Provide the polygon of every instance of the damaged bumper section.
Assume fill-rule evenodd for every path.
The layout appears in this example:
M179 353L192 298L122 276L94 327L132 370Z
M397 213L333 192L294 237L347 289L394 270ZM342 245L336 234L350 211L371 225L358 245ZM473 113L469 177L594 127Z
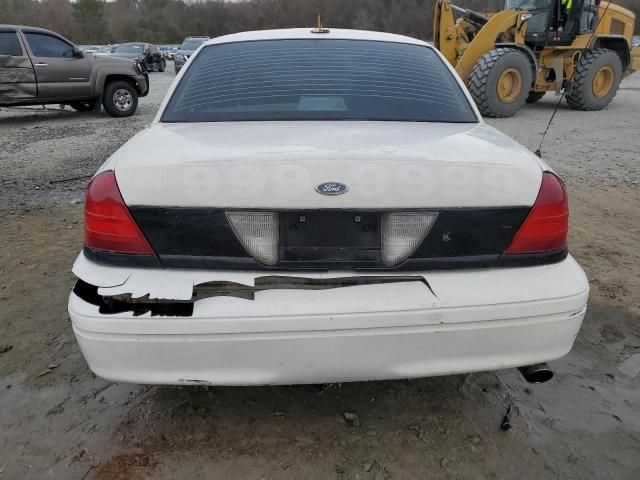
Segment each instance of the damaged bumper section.
M419 377L514 367L549 361L561 357L571 349L587 308L588 284L585 275L572 257L551 265L517 268L430 272L398 275L345 272L306 273L141 269L107 266L92 262L81 254L73 268L79 280L70 297L69 310L76 338L93 372L107 379L137 383L237 385L316 383Z
M322 290L355 286L411 282L422 282L430 288L422 276L365 276L326 278L311 278L288 276L270 276L254 277L253 285L246 285L241 283L226 281L210 281L194 285L191 297L187 299L169 299L153 297L148 293L141 297L135 297L130 293L116 294L104 296L100 295L97 287L80 280L76 284L73 291L78 297L98 307L101 314L112 314L129 312L136 316L149 313L153 316L191 316L193 312L193 306L196 301L214 297L233 297L254 300L256 292L271 290Z

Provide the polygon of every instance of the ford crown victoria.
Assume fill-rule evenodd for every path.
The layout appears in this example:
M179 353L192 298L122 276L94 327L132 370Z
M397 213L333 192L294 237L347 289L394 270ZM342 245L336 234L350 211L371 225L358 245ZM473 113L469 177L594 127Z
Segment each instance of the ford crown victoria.
M588 284L583 271L567 251L568 203L565 186L549 166L507 136L485 124L462 82L440 54L425 42L401 36L363 31L291 29L234 34L207 41L178 75L152 124L127 142L94 174L86 193L84 247L72 270L79 279L69 299L69 311L77 341L92 371L107 379L139 383L236 385L313 383L418 377L527 366L558 359L570 351L586 311Z

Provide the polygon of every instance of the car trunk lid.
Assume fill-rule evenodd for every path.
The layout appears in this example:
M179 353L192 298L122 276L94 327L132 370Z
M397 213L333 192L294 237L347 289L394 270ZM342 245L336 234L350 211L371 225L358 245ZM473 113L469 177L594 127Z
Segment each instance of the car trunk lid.
M269 208L416 208L530 206L535 200L541 180L542 170L534 155L503 134L483 124L446 124L414 122L337 121L303 122L225 122L215 123L155 124L125 146L127 161L116 164L116 175L123 197L128 205L199 207ZM323 182L340 182L348 187L346 194L329 196L317 193L314 189Z

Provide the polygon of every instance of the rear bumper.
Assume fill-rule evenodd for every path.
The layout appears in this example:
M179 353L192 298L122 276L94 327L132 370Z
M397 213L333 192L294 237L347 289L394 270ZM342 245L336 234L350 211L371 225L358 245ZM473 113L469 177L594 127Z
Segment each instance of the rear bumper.
M314 383L418 377L513 367L558 359L571 349L585 314L588 292L586 277L575 261L570 257L561 263L540 267L428 273L423 274L434 292L421 282L358 286L325 290L271 290L257 293L254 301L224 296L196 301L192 317L136 317L129 313L101 315L96 307L71 293L69 311L76 337L89 366L99 376L117 381L158 384L198 384L233 385ZM125 283L133 292L142 285L144 274L134 272ZM172 283L180 288L179 275L195 275L190 271L173 271L160 284Z

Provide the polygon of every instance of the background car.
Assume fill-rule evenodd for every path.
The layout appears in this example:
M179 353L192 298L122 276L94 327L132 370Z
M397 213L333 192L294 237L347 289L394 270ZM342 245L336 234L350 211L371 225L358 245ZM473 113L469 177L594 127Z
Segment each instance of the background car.
M111 55L112 51L112 50L111 46L107 45L96 45L92 46L89 46L85 48L81 49L86 53L101 56L107 55Z
M68 105L79 111L92 111L100 108L100 103L111 116L126 117L136 112L139 97L147 95L149 88L148 75L141 64L110 56L101 56L83 52L68 40L54 32L40 28L10 25L0 25L0 56L4 62L0 72L2 78L0 92L0 106L16 106L57 104Z
M174 62L174 68L176 73L178 73L192 54L204 43L210 38L206 36L189 36L191 37L186 37L182 44L175 53Z
M173 60L175 56L175 52L178 48L176 46L166 45L160 45L159 48L163 55L167 60Z
M129 58L143 63L148 71L161 72L165 71L166 67L166 61L163 56L157 45L139 42L131 42L118 45L115 49L112 55L118 57Z

